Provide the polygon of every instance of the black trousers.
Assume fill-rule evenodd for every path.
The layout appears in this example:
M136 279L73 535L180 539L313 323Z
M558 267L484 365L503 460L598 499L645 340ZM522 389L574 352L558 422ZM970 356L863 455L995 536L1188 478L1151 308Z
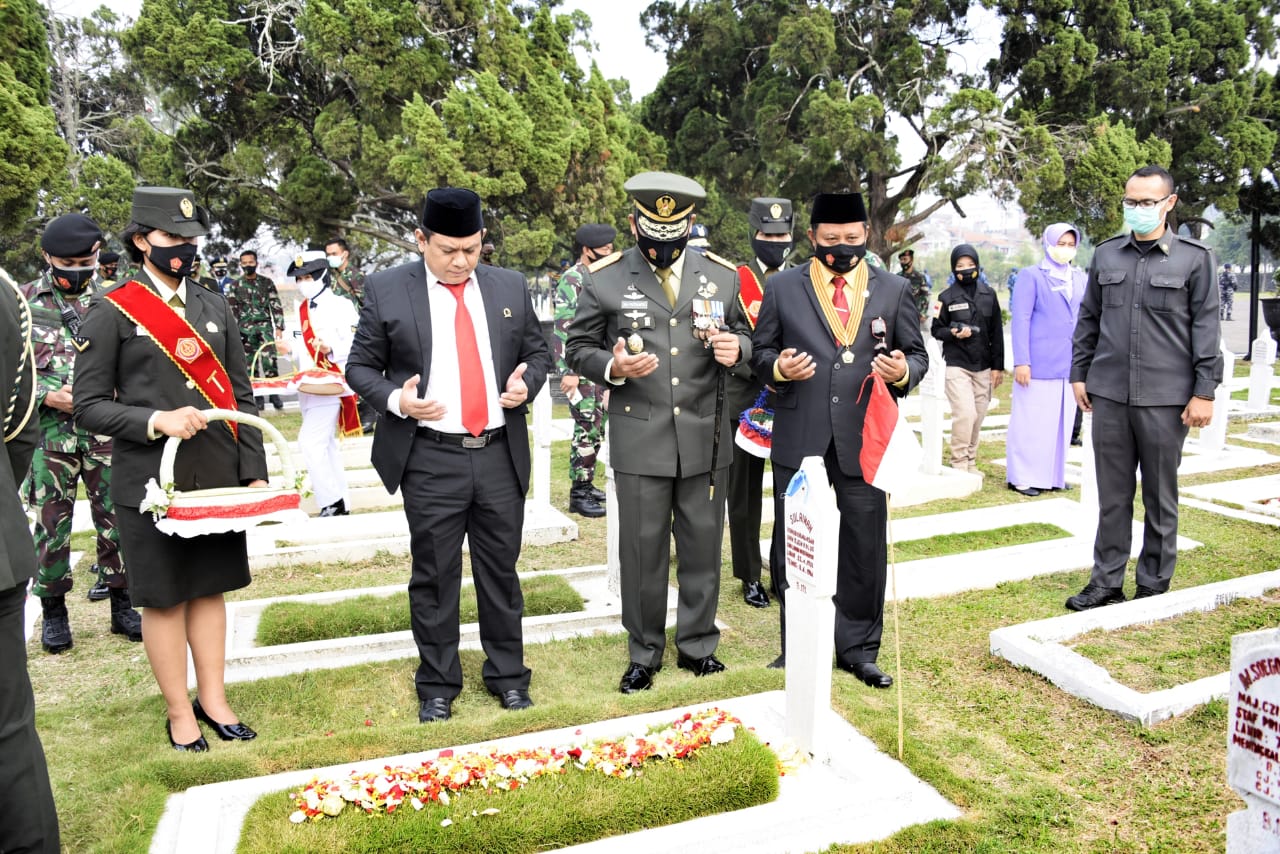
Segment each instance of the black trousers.
M528 689L531 673L523 661L522 623L523 598L516 571L521 544L524 501L504 436L479 449L468 449L433 440L419 433L414 440L401 486L411 539L412 573L409 585L412 631L420 656L415 682L419 699L457 697L463 685L459 654L459 600L464 535L469 541L472 574L477 598L481 642L487 658L481 673L487 689L496 693L512 689Z
M1181 460L1183 443L1190 429L1181 422L1182 406L1132 406L1094 395L1091 402L1093 407L1092 436L1099 500L1099 521L1095 541L1091 584L1112 588L1122 587L1132 543L1133 502L1136 489L1136 471L1141 468L1143 501L1145 510L1143 546L1136 569L1136 583L1162 592L1168 589L1176 566L1178 514L1177 470Z
M837 591L833 599L836 608L834 645L837 662L846 664L876 662L881 641L887 576L887 499L884 492L868 484L861 478L851 477L841 472L833 444L824 456L829 479L835 491L840 520L837 571ZM784 538L784 500L787 487L797 470L777 464L773 463L775 522L770 554L770 573L773 591L778 600L785 647L785 591L788 585L786 580Z
M729 535L734 577L744 582L758 582L761 577L762 562L760 550L761 515L765 459L749 454L735 444L727 481L726 500L728 509Z
M7 854L25 854L29 852L47 852L55 854L60 851L58 823L43 749L36 731L33 689L28 675L23 620L26 583L0 592L0 691L0 852Z

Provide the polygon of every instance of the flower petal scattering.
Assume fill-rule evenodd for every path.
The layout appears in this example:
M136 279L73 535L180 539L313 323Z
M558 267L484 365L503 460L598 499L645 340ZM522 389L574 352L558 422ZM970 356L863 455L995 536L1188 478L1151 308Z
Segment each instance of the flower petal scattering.
M687 713L675 721L653 731L630 735L621 739L524 750L458 753L449 748L432 754L415 766L385 766L377 772L353 772L345 779L329 780L314 778L298 792L290 794L296 808L288 820L298 824L340 814L348 803L370 814L393 813L405 805L419 811L432 801L448 805L452 794L475 788L514 791L540 776L580 771L622 779L634 776L647 761L683 761L705 747L731 742L742 721L715 707L696 713ZM493 815L498 811L490 809L480 814ZM453 823L446 819L441 826Z

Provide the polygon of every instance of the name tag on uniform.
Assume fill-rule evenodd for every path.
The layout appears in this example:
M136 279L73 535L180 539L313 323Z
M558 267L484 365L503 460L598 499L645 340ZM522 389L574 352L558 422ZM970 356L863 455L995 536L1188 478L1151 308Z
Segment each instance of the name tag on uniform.
M962 310L966 310L970 309L970 305L966 302L962 303L955 303L948 306L949 310L954 311Z
M631 300L627 299L623 299L621 305L621 309L635 309L648 310L649 306L649 301L646 299Z

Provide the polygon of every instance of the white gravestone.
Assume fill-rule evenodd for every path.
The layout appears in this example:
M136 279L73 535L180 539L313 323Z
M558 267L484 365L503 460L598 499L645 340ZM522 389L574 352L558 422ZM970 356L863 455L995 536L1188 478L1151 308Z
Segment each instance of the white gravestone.
M825 754L824 723L829 716L834 638L836 571L840 523L836 500L821 456L807 457L789 484L784 500L784 531L786 578L789 585L785 599L787 635L786 640L786 733L797 748L821 760Z
M1227 816L1227 854L1260 854L1280 851L1280 629L1268 629L1234 636L1231 645L1231 678L1228 696L1227 782L1245 802L1247 808Z
M1088 523L1096 526L1099 515L1099 499L1094 448L1092 442L1092 412L1085 412L1082 416L1081 432L1080 432L1082 447L1080 509L1081 519Z
M945 389L945 363L941 353L941 343L930 336L925 339L929 360L928 371L919 383L921 399L921 440L923 452L922 474L937 475L942 471L941 463L943 452L943 419L946 406Z
M1273 374L1273 367L1276 356L1276 342L1269 337L1258 337L1253 343L1251 350L1251 359L1248 398L1246 408L1250 410L1261 410L1268 408Z
M1224 344L1221 348L1224 365L1224 382L1219 385L1215 391L1212 420L1209 425L1200 429L1198 445L1203 453L1222 452L1226 447L1226 438L1231 398L1225 380L1233 376L1235 356Z
M550 474L551 468L552 410L551 394L548 384L544 385L533 401L533 467L532 500L536 505L550 507L551 501Z

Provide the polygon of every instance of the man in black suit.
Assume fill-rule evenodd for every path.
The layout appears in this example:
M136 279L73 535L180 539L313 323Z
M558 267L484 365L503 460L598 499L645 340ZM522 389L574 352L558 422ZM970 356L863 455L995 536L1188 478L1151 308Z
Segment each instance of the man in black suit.
M887 502L885 494L863 480L859 458L867 396L860 396L861 385L871 371L883 377L895 397L905 396L924 375L929 365L908 281L865 263L867 232L865 208L860 193L820 194L814 199L808 236L816 252L811 262L785 271L770 278L753 338L752 366L757 376L771 377L777 391L771 455L774 474L775 520L784 519L783 503L787 486L806 456L822 456L836 495L841 519L838 553L835 636L836 664L873 687L888 688L893 680L875 665L882 632L885 590ZM775 525L770 572L776 597L781 601L787 585L781 523Z
M468 189L440 188L429 191L416 238L425 263L411 262L371 276L366 282L365 301L347 365L347 379L356 392L386 411L373 440L372 461L388 491L403 490L405 512L410 528L413 565L409 588L413 634L421 656L415 679L421 722L449 719L452 700L461 692L458 611L463 536L469 536L472 572L479 606L481 642L487 657L482 674L486 686L510 711L530 707L530 670L524 665L521 620L524 601L516 573L530 465L525 403L541 389L552 360L522 276L512 270L478 265L484 236L480 197Z
M28 581L36 574L36 557L28 520L19 499L19 487L29 468L38 437L38 419L33 417L35 376L30 341L31 315L15 284L6 275L0 285L0 388L5 389L0 408L3 412L4 455L0 455L0 609L0 852L60 852L58 823L43 750L35 728L34 696L27 670L23 614Z

